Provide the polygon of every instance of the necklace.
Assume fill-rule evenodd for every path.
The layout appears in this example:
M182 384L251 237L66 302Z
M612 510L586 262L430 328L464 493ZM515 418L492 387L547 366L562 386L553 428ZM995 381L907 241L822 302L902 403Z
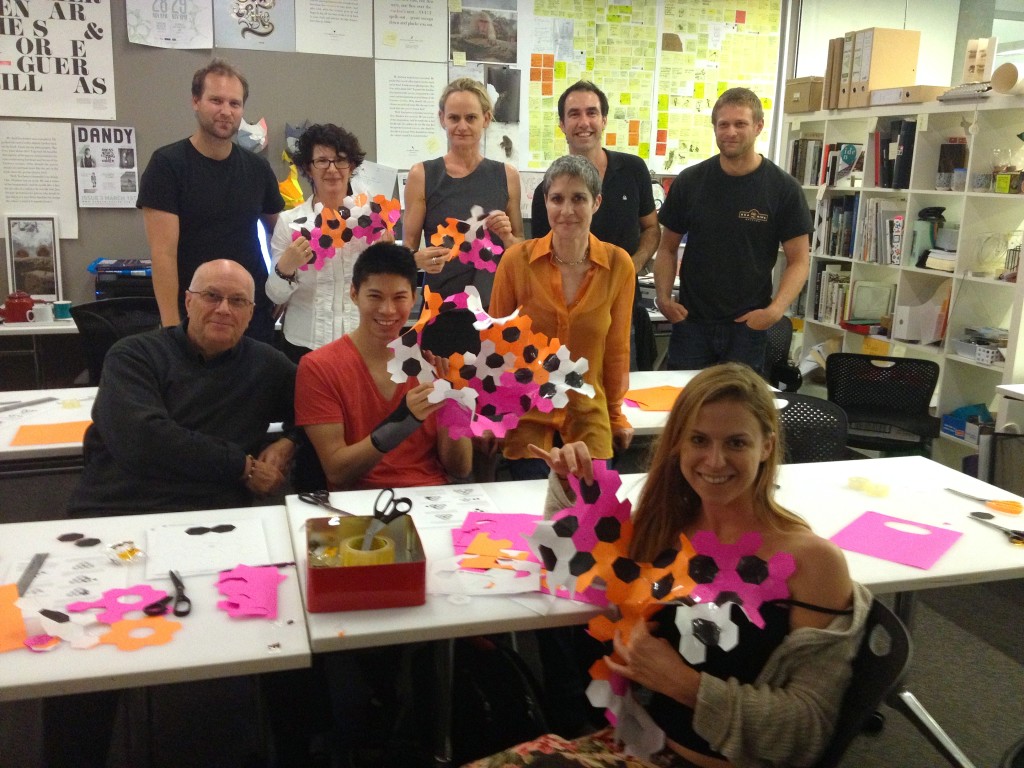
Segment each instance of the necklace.
M573 261L567 261L560 258L553 251L552 254L553 259L560 264L567 266L577 266L583 264L589 257L589 245L588 245L584 254L579 260Z

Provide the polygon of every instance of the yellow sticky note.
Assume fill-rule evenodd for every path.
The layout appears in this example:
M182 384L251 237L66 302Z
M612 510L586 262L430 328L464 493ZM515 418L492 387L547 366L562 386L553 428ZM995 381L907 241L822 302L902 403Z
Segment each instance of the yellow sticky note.
M694 84L694 96L697 98L704 98L704 90L705 86L703 82L699 82Z
M466 63L466 53L462 51L452 51L452 63L457 66L464 66Z
M564 79L566 76L566 62L562 61L555 61L553 69L554 77L558 79Z

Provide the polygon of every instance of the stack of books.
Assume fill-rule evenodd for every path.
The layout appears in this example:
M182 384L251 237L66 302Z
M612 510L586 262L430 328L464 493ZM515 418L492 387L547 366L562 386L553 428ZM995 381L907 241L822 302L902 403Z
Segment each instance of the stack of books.
M938 270L951 273L955 271L957 256L957 251L947 251L935 248L927 251L925 260L923 265L925 268Z

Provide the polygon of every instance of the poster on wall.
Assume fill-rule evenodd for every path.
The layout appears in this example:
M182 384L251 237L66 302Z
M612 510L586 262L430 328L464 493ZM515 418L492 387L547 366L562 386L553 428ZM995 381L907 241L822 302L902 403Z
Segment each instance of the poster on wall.
M46 0L16 0L0 3L0 115L16 117L72 118L113 120L116 116L109 0L69 3Z
M409 169L413 164L442 155L447 149L447 136L438 119L437 101L448 80L447 67L442 63L418 62L414 68L403 62L377 59L375 63L376 134L378 162L399 169Z
M296 48L295 19L295 0L217 0L214 4L214 25L215 45L219 47L243 49L294 52Z
M135 129L130 127L74 125L73 129L74 151L78 193L78 204L80 208L134 208L137 199L139 174L135 138Z
M55 212L59 221L61 238L72 239L78 238L78 211L75 194L75 173L71 132L68 123L15 120L0 120L0 216L42 211Z
M465 4L450 13L449 26L451 57L454 63L459 64L468 61L514 64L517 59L518 17L516 0L471 0L470 4Z
M342 3L335 0L296 0L296 39L298 52L372 58L373 37L372 30L373 10L370 3Z
M447 10L448 6L446 0L375 0L374 5L374 55L376 59L440 62L446 61L448 56Z
M62 299L60 276L59 241L56 216L50 215L13 215L6 218L5 229L8 244L7 259L7 278L11 291L23 291L38 300L51 301Z
M210 49L213 45L213 11L209 0L198 2L194 0L126 0L126 22L128 39L131 43L171 49Z

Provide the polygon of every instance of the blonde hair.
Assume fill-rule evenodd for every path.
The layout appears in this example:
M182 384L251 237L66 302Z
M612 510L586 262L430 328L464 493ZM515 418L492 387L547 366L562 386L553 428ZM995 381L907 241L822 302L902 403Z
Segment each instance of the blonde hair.
M787 530L797 526L809 528L802 519L779 505L774 499L774 482L783 452L782 438L775 398L764 380L748 366L737 363L725 363L705 369L687 384L673 406L664 431L654 448L649 472L634 515L634 534L631 546L631 557L649 563L662 551L677 542L679 533L696 521L701 509L701 499L680 471L681 447L701 408L708 403L732 401L742 405L757 419L763 439L774 437L769 453L758 469L753 491L755 513L759 522L774 530Z
M445 105L449 96L457 92L470 92L477 96L484 116L492 114L493 106L485 86L479 81L466 77L461 77L450 82L442 92L439 102L439 111L443 115L445 111Z

